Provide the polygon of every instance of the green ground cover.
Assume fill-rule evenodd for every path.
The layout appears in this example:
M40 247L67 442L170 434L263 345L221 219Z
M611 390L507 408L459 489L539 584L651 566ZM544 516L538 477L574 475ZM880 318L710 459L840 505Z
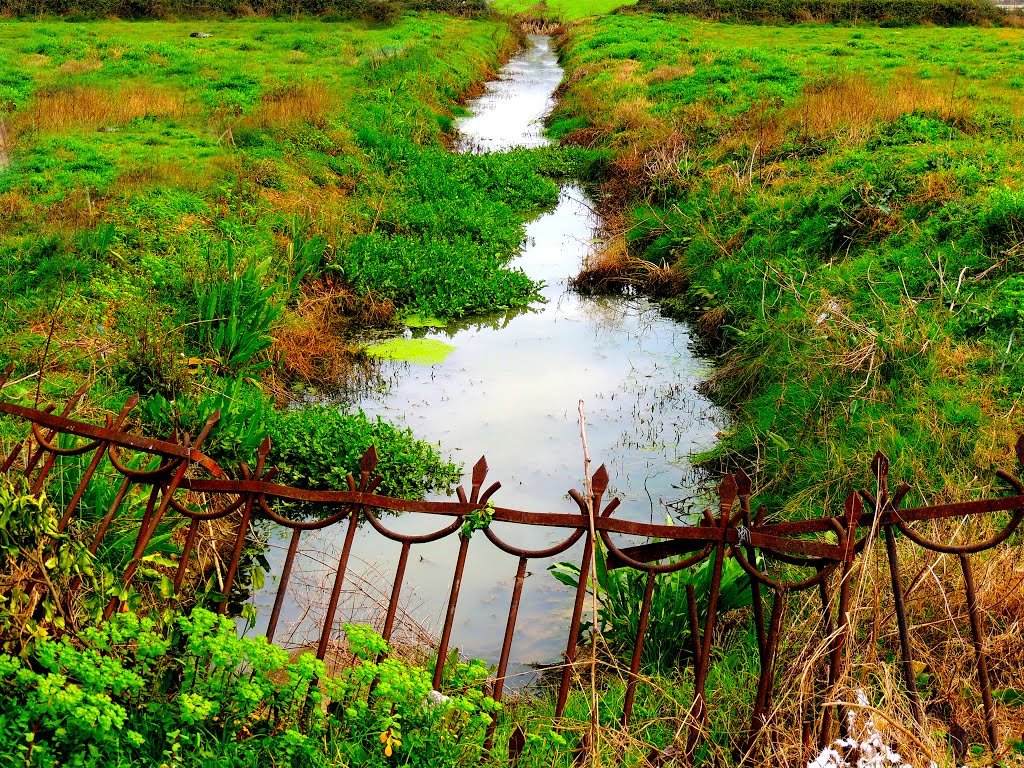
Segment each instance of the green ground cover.
M765 503L770 519L794 519L839 513L847 493L870 484L870 462L876 449L892 458L891 477L913 484L905 505L970 499L1005 492L993 470L1014 467L1013 444L1024 429L1024 353L1021 349L1024 222L1022 171L1024 36L1018 29L800 25L766 26L712 22L684 16L619 14L570 28L561 41L569 85L550 129L565 142L612 151L603 203L614 235L576 284L599 291L627 276L661 298L665 310L690 320L717 366L704 388L733 412L732 425L702 460L717 471L743 467L754 479L755 504ZM917 680L929 713L922 740L899 747L919 761L951 765L985 752L982 722L972 718L978 694L969 683L971 651L955 639L965 626L948 601L963 590L958 578L940 576L909 605L916 659L928 672ZM909 722L894 637L877 623L893 613L881 560L866 554L855 579L865 604L855 610L850 679L892 723ZM820 638L807 603L793 598L779 662L777 711L746 757L754 764L808 764L798 736L808 699L806 655ZM735 628L721 639L715 695L734 693L733 713L750 707L749 671L735 661L749 654L750 638ZM978 560L992 585L1009 582L1008 563L1019 557L1019 538L1006 550ZM1024 747L1015 730L1020 708L1003 707L1000 754L1018 755ZM898 538L900 557L925 573L944 566ZM744 723L713 725L709 749L725 750ZM987 603L989 632L1003 632L999 597ZM1024 682L1011 663L999 684L1018 689ZM980 537L995 525L979 520L969 537ZM965 728L964 747L946 734ZM1017 643L1005 634L1001 654Z
M520 242L522 218L555 199L555 180L596 157L607 159L604 207L616 236L583 285L600 286L602 273L627 273L662 297L667 310L694 320L720 364L707 389L734 409L735 423L707 462L748 468L772 514L795 518L834 511L849 488L862 485L875 448L894 457L894 476L914 480L927 502L949 487L980 493L1021 426L1024 194L1020 191L1024 36L1014 29L751 27L677 17L618 14L571 28L562 43L570 80L551 133L599 153L542 150L497 157L452 156L446 147L461 98L516 45L506 25L495 21L408 15L393 25L252 20L203 22L212 38L188 39L196 23L0 23L0 265L0 362L14 361L19 382L3 394L26 401L54 398L89 379L104 406L118 406L132 389L145 394L137 419L154 434L199 424L214 407L225 415L208 448L223 462L250 461L264 433L288 483L336 488L370 443L384 444L385 490L410 496L452 481L457 469L407 432L329 407L276 410L271 397L294 382L329 383L351 333L407 314L431 322L530 302L536 286L506 265ZM131 551L111 546L92 560L71 536L41 543L56 513L15 486L0 488L4 607L0 628L9 655L0 660L2 761L20 764L317 765L480 765L485 713L480 665L453 668L451 706L424 708L431 659L377 666L380 639L356 630L357 666L334 691L346 710L307 707L308 683L324 671L307 657L293 661L202 614L161 616L157 634L128 614L67 644L47 637L59 614L52 599L26 612L31 586L11 563L49 565L59 600L74 580L85 582L72 618L88 625ZM660 631L679 646L646 663L632 730L618 730L625 681L615 654L628 653L641 581L619 571L597 615L611 651L599 653L599 763L643 765L655 748L670 762L687 725L692 683L670 616L680 613L687 572L654 595ZM700 762L729 763L753 698L754 642L739 612L720 623L709 683L710 725ZM574 765L574 747L589 726L590 680L579 679L558 735L547 697L513 702L497 728L497 761L516 723L528 730L524 765ZM771 762L798 740L803 711L777 717L779 749L761 744ZM162 583L156 565L128 603L146 613ZM551 4L545 18L578 18L607 10L595 3ZM113 485L82 502L86 516L105 510ZM385 684L371 700L362 695L377 675ZM168 533L156 557L174 555Z
M722 356L707 389L736 412L735 424L706 461L749 469L771 514L791 518L831 512L862 478L876 448L892 456L894 476L916 482L916 501L951 487L968 496L984 487L996 466L1012 464L1010 446L1024 424L1020 403L1024 387L1020 330L1024 314L1020 260L1024 198L1020 189L1024 36L1017 29L841 28L816 25L754 27L663 16L615 15L572 29L562 42L571 84L551 129L566 141L615 150L607 194L625 212L618 225L630 253L644 260L620 265L657 279L667 309L692 318Z
M369 365L346 341L354 332L391 325L401 313L448 318L524 305L536 297L536 285L506 264L518 250L525 216L556 199L555 177L568 171L568 161L557 152L515 153L500 157L452 155L447 146L459 103L518 43L505 22L412 14L393 24L208 20L200 25L210 38L190 38L195 22L0 22L0 118L5 129L0 181L1 364L14 361L21 384L5 391L6 397L36 397L34 372L43 369L42 396L57 396L89 378L93 393L115 406L133 390L142 391L144 422L168 424L167 403L205 399L190 409L199 418L226 397L249 415L269 413L269 392L297 381L328 389L348 371Z

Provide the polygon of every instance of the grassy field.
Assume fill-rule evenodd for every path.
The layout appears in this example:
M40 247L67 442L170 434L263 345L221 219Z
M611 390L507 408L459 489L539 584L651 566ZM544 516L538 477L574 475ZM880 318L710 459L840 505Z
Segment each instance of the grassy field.
M447 149L460 105L517 45L517 35L502 21L407 14L394 23L247 20L190 22L0 22L0 364L15 362L17 382L3 394L27 403L59 397L86 381L102 406L118 406L132 390L145 395L137 419L153 433L195 426L216 406L225 416L208 447L223 462L249 458L268 432L285 479L300 486L337 487L371 441L384 446L385 491L413 495L452 481L457 469L412 435L333 407L275 408L308 386L323 391L367 364L350 339L409 315L454 317L525 304L536 287L507 264L520 245L523 218L556 199L557 179L605 164L601 206L609 220L610 240L577 281L582 290L604 290L627 277L659 297L667 311L692 321L717 364L707 391L733 410L734 423L704 462L715 468L746 467L772 516L790 518L835 513L848 490L864 485L875 449L890 453L894 478L915 483L910 504L989 494L992 469L1012 466L1010 444L1024 427L1024 259L1024 33L1013 28L753 26L626 12L571 25L561 41L568 78L550 133L575 148L458 156ZM478 765L484 724L480 668L461 669L459 716L422 707L429 681L419 666L368 667L368 680L387 675L375 703L335 721L328 713L300 723L291 697L268 714L249 700L281 693L270 672L292 675L296 702L322 670L243 643L205 618L173 618L198 643L185 652L160 646L126 614L125 645L98 676L95 657L34 636L10 642L47 662L21 671L13 656L0 658L4 740L21 763L115 765L164 760L170 765L378 765L391 747L407 765ZM943 574L920 588L911 609L924 666L918 683L945 724L960 723L977 746L982 732L963 623L949 612ZM691 684L686 664L644 680L632 731L615 728L624 690L620 665L602 666L599 763L643 765L652 748L671 750L686 728ZM731 763L753 695L754 651L745 613L721 623L709 685L709 738L698 757L704 763ZM783 651L776 717L747 763L803 766L804 654L822 633L795 600ZM878 635L877 616L889 613L877 569L867 568L857 608L858 678L891 714L904 707L891 633ZM528 725L527 765L573 765L572 747L589 725L590 691L582 680L557 735L548 699L515 703L499 728L497 758L515 723ZM1007 556L984 561L981 599L1006 605L991 644L1008 659L1021 652L1010 593L1016 562ZM136 735L88 722L93 711L71 700L59 727L39 694L67 675L101 718L126 717ZM601 0L530 5L512 0L499 8L561 21L597 16L619 5ZM4 485L2 507L45 529L47 510ZM1020 665L1002 664L992 671L1003 691L1024 691ZM916 756L958 764L938 730ZM164 681L186 658L189 698L167 694ZM2 557L39 556L32 536L5 545ZM52 574L60 586L82 576L71 556ZM1020 710L1003 707L1009 750ZM145 640L158 650L149 662L135 657ZM238 675L243 657L259 668L257 676ZM935 568L919 556L908 567Z
M328 390L351 370L366 365L346 341L354 331L390 326L401 315L459 316L526 304L536 289L526 276L505 266L519 247L525 215L556 200L554 177L568 170L558 152L513 153L503 157L455 156L446 148L460 103L519 43L505 22L410 14L394 24L251 21L43 23L0 22L0 116L4 126L5 164L0 170L1 363L15 362L21 383L5 395L34 398L41 369L44 395L66 391L87 379L116 401L135 389L152 398L139 412L169 429L169 401L176 400L181 416L202 417L215 400L248 403L239 413L261 420L267 397L244 383L261 379L267 392L309 383ZM199 27L210 37L190 38Z
M635 5L636 0L548 0L538 3L533 0L495 0L491 6L497 11L506 14L523 14L560 22L580 20L584 18L606 14L618 8Z
M369 366L352 337L395 328L404 315L464 316L524 305L534 299L537 286L507 263L519 251L525 217L557 199L557 178L572 171L577 153L543 150L496 156L456 155L448 149L462 104L519 44L518 32L501 20L407 14L394 23L250 20L189 22L0 22L0 365L16 365L3 399L44 405L87 383L90 400L77 415L97 420L137 391L143 396L132 425L167 438L178 427L193 431L217 408L222 419L203 449L234 472L268 435L280 479L294 486L339 488L371 443L379 449L384 492L412 498L454 484L460 469L410 432L304 396L311 387L319 401ZM43 766L186 765L377 765L402 744L405 765L470 765L483 744L482 663L470 668L458 713L421 706L431 682L423 667L384 663L376 706L340 720L306 700L310 682L327 676L308 656L292 665L286 652L236 638L236 623L188 610L220 601L218 573L191 576L173 609L156 595L169 596L166 555L181 551L172 522L165 521L146 554L143 577L124 594L116 586L132 555L141 507L129 500L95 557L84 543L109 507L120 480L100 470L64 536L50 537L59 524L54 509L16 483L1 483L0 634L0 763ZM70 458L47 480L50 499L66 498L85 466ZM245 552L231 610L261 581L256 545ZM97 621L112 591L123 597L126 611L98 631ZM11 448L13 420L5 419L0 439L5 454ZM44 572L49 589L42 597L31 574ZM192 665L197 673L180 685L167 683ZM359 680L352 681L353 705L364 706ZM272 703L274 690L289 691L289 702Z
M615 224L635 263L623 258L625 248L608 248L604 265L646 270L670 310L691 317L723 355L707 389L736 409L736 424L707 460L752 470L770 510L785 517L811 516L832 508L863 476L872 453L879 448L894 458L894 475L916 481L918 498L931 500L949 486L966 495L981 490L995 466L1009 463L1012 441L1024 425L1019 402L1024 386L1019 333L1024 309L1019 258L1024 195L1019 189L1024 81L1024 35L1016 29L854 29L817 26L749 27L682 18L621 15L573 29L564 42L571 86L551 130L566 141L615 150L609 193L624 212Z

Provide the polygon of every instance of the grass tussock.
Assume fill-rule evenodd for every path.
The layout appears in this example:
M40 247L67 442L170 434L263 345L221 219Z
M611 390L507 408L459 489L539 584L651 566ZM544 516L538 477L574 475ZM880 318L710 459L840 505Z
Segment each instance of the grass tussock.
M394 321L395 307L389 302L357 297L345 285L326 279L321 279L307 288L298 305L289 313L276 333L270 355L279 362L280 373L287 381L298 381L328 389L339 387L351 377L365 378L371 363L359 345L348 342L346 337L353 327L368 325L382 326Z
M947 91L911 78L899 78L884 84L873 83L861 75L852 74L829 80L822 84L809 85L795 109L802 132L817 138L835 138L850 142L864 141L879 124L895 121L903 116L917 112L934 113L945 121L969 114L969 107L964 101L955 98Z
M1 117L0 120L0 171L10 166L10 154L13 142L10 132L6 123Z
M81 128L100 128L122 126L134 120L150 117L182 117L190 113L188 100L184 92L176 89L135 84L112 88L81 85L43 89L37 92L27 107L16 115L14 128L18 131L60 132Z
M605 243L587 255L583 268L569 282L571 289L584 294L619 293L627 292L638 286L655 295L669 295L679 290L685 281L684 275L665 264L656 265L631 255L626 240L619 229L610 221L609 236Z
M319 127L325 127L329 115L336 110L339 102L335 94L324 84L316 82L306 82L286 86L264 94L257 108L247 120L248 123L261 128L271 128L287 126L299 123L307 123Z

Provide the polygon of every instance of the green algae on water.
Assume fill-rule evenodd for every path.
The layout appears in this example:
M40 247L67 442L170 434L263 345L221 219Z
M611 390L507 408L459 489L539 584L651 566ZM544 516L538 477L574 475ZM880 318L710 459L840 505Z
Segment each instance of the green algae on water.
M402 321L408 328L443 328L448 325L447 321L436 317L419 313L413 313L404 317Z
M411 339L400 338L390 340L380 344L368 347L366 351L368 354L381 359L400 360L422 365L432 365L438 363L442 363L456 347L436 339Z

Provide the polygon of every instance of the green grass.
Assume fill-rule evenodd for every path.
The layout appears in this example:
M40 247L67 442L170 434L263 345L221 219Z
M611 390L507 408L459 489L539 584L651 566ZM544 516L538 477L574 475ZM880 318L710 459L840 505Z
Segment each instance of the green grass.
M1017 82L1024 59L1024 36L1019 30L971 28L952 34L937 28L751 27L676 17L618 15L573 29L565 53L569 71L583 75L568 94L550 130L563 138L618 150L609 167L628 217L623 228L632 252L655 264L670 264L684 284L664 295L666 309L695 319L722 355L707 389L736 410L734 425L706 461L725 467L742 465L756 474L760 496L774 516L805 517L835 511L845 494L865 481L872 452L880 448L894 458L894 476L917 484L917 500L980 491L996 465L1012 465L1011 441L1024 426L1019 400L1024 393L1019 332L1024 321L1020 256L1024 194L1020 189L1024 102Z
M16 377L32 375L47 354L43 395L56 397L89 378L95 397L124 400L126 388L175 397L203 387L218 392L234 377L294 377L330 388L318 373L345 351L345 339L367 327L391 324L398 313L443 319L522 306L536 299L537 286L507 263L518 251L526 217L557 200L556 178L576 166L571 153L548 150L493 156L454 155L447 149L462 97L489 75L519 42L506 22L423 14L402 16L396 23L244 20L207 20L200 25L211 37L189 38L197 22L0 22L0 115L7 127L12 162L0 172L0 364L16 363ZM7 396L35 394L28 385Z

